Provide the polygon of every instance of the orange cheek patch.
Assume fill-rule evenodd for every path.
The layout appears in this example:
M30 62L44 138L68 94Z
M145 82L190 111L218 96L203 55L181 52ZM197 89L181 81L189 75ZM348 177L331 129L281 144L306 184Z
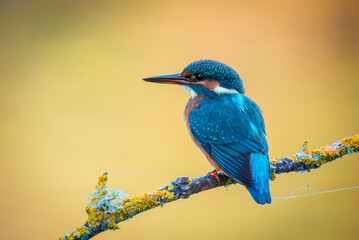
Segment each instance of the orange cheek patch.
M208 89L212 90L219 86L220 84L216 81L201 81L196 83L204 85L207 89Z
M192 74L189 72L187 71L183 73L182 72L181 76L186 78L190 78Z

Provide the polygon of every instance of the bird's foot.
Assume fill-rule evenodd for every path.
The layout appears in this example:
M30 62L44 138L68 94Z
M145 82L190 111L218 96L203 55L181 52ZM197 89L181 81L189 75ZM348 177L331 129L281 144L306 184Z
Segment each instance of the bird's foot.
M219 178L218 173L216 170L214 170L206 174L214 177L215 177L219 184L221 183Z

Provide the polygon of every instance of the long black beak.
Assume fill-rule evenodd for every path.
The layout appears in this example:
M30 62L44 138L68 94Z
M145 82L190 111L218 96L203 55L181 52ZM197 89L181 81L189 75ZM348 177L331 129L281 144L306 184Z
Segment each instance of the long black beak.
M142 79L143 81L156 83L171 84L184 85L195 84L195 82L187 78L183 77L182 77L180 73L175 74L165 75L151 77Z

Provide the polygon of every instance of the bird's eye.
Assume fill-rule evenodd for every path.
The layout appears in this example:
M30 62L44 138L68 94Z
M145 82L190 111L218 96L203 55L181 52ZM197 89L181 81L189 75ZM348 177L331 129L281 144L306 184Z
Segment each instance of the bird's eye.
M196 79L199 80L203 80L204 77L203 74L199 73L200 74L195 74Z

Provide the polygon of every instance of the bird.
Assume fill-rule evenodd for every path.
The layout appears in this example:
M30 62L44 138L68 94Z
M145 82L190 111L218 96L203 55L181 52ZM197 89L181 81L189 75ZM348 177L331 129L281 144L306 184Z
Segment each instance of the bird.
M256 203L264 205L271 203L271 196L269 187L270 173L270 165L268 155L268 145L266 139L266 131L261 109L255 102L246 96L242 80L237 72L229 66L218 61L207 59L193 62L186 66L181 73L143 78L142 80L147 82L178 85L191 96L184 110L184 118L190 135L196 146L200 149L214 169L209 175L214 176L220 184L218 172L222 172L236 182L245 186Z

